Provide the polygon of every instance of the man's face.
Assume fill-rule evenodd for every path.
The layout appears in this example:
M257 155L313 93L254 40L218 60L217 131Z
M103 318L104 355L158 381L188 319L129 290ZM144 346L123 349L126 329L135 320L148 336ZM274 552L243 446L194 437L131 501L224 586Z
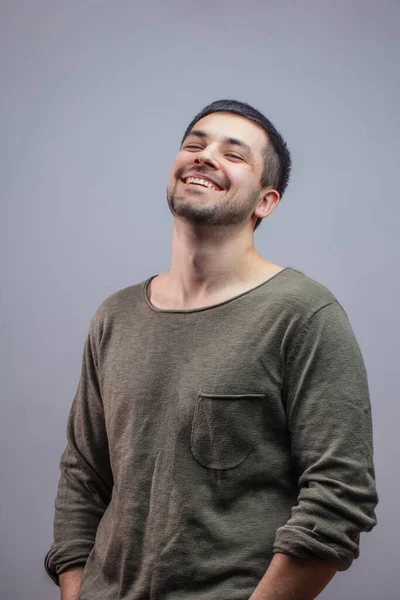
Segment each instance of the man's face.
M173 215L195 224L221 225L234 225L242 223L249 219L262 195L260 183L264 165L263 150L268 142L264 130L254 123L240 116L229 113L213 113L198 121L183 142L180 150L172 163L167 190L168 204Z

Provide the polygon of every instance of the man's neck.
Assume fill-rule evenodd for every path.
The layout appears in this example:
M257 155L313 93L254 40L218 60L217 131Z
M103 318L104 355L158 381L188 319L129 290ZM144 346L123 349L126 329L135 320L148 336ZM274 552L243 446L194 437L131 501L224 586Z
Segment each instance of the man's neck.
M230 231L228 235L224 235L219 228L214 228L215 235L195 232L182 228L174 227L172 242L172 260L170 269L155 279L151 285L151 301L160 308L190 309L221 302L253 288L279 272L282 268L261 257L254 247L253 235L242 231L237 233Z

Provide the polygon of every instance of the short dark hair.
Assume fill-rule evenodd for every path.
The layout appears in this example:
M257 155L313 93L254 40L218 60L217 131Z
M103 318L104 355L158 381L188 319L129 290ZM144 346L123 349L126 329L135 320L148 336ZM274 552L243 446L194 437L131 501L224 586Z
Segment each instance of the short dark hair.
M264 167L261 179L261 187L271 186L278 191L281 197L286 189L289 180L292 161L289 149L281 134L277 130L271 122L260 112L247 103L228 99L224 99L213 102L202 109L192 120L186 130L182 140L183 142L195 124L204 117L210 114L218 112L227 112L239 115L259 125L266 132L269 143L265 148L263 153L264 163ZM258 227L262 219L258 218L255 224L254 230Z

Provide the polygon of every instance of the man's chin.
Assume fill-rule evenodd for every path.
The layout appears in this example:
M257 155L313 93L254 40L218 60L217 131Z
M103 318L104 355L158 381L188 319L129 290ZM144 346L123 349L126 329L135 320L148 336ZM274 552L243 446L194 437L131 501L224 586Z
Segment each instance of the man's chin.
M214 206L188 200L185 196L178 196L174 194L169 194L167 199L170 210L173 216L193 225L214 226L220 226L224 225L229 226L239 225L245 221L248 217L247 211L240 214L225 212L222 209L222 205Z
M175 197L168 199L168 205L173 216L186 222L195 225L214 225L218 224L218 219L215 214L210 211L196 210L193 206L189 206L185 201Z

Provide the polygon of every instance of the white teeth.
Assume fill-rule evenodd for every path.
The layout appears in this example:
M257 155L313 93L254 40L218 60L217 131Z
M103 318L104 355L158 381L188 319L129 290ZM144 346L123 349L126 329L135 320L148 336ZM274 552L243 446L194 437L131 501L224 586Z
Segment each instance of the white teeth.
M202 185L210 189L211 189L215 190L216 188L210 182L200 178L193 177L189 177L188 179L187 177L186 183L189 184L193 183L195 184Z

